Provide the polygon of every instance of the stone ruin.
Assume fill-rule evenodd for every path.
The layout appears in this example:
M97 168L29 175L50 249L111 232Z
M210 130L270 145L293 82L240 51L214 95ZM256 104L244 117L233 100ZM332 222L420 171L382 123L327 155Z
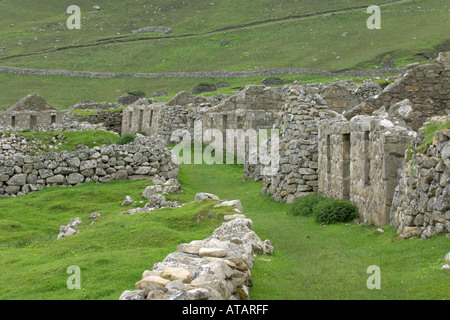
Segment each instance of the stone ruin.
M432 143L422 152L417 152L406 158L405 162L398 174L398 184L394 190L390 215L391 225L398 228L399 238L407 238L417 236L425 239L434 235L450 231L450 129L435 132ZM434 122L449 123L450 116L440 117L430 120ZM419 136L412 141L412 146L416 147L423 143L423 136Z
M38 131L73 131L96 130L110 130L120 134L120 127L122 115L121 112L106 112L110 109L118 108L120 105L115 104L88 102L81 102L76 104L67 110L57 110L50 106L46 100L37 93L33 93L23 98L7 110L0 113L0 132L5 132L9 131L14 132L23 130ZM71 112L75 110L82 110L97 111L97 114L86 116L81 116Z
M415 164L405 161L405 154L409 146L421 137L417 133L430 117L448 115L450 110L449 53L441 53L435 63L422 65L414 64L407 67L405 74L383 89L377 82L367 80L359 84L349 80L332 83L283 85L279 87L270 87L251 85L233 95L219 95L207 97L195 96L187 92L181 92L168 102L143 98L122 109L120 131L122 135L143 132L150 136L158 136L165 143L178 143L180 138L172 140L174 131L184 130L195 136L195 122L201 123L201 134L208 129L217 129L224 133L226 129L279 129L281 134L279 149L280 160L278 172L271 176L261 175L263 164L244 164L244 179L263 180L262 194L269 194L276 200L291 203L298 197L320 190L328 196L351 200L359 207L360 221L378 226L383 226L390 223L399 228L399 234L403 237L414 235L425 237L442 232L448 232L448 205L442 199L447 197L448 175L448 162L446 157L447 133L439 133L433 146L424 155L414 154ZM3 126L12 124L14 107L0 115ZM15 124L30 125L30 114L25 113L23 118L15 118ZM412 193L421 199L419 204L408 207L407 203ZM46 117L44 121L52 121L50 116L53 110L44 106ZM405 176L412 168L419 168L413 177ZM30 101L43 101L35 96Z
M416 136L415 132L399 125L392 120L382 116L358 116L348 121L342 117L335 119L321 121L319 125L319 156L318 161L319 189L327 196L352 201L359 209L361 221L369 221L376 226L384 226L390 223L390 212L394 191L398 183L399 175L406 150L412 139Z
M144 131L152 135L160 135L166 142L178 143L170 140L171 134L178 129L188 130L193 138L195 120L201 121L203 133L206 129L217 129L224 133L226 129L279 129L281 134L279 149L279 169L276 175L268 176L261 175L262 164L244 164L244 179L263 180L262 194L269 194L276 200L291 203L297 198L319 190L327 196L350 200L360 209L360 221L380 226L392 223L399 225L398 220L401 214L393 214L399 201L394 195L401 180L405 161L405 152L416 137L418 129L432 116L449 114L449 95L450 91L448 53L441 53L434 64L408 66L405 74L383 89L378 83L368 80L358 84L351 81L323 84L297 84L278 87L248 86L236 94L219 99L199 97L183 92L167 103L153 103L141 100L124 110L122 128L128 132ZM448 231L447 224L441 218L436 231Z
M14 130L15 128L26 129L34 131L38 131L40 127L49 127L62 121L63 116L63 112L55 109L49 105L47 101L36 93L34 93L25 97L5 111L0 113L0 128L10 128Z
M447 154L449 144L447 131L437 132L434 143L425 154L415 153L413 163L405 160L409 146L417 139L421 139L416 128L422 126L430 115L443 115L443 120L450 113L449 98L450 86L448 53L442 53L434 64L408 66L408 73L382 91L341 113L341 106L350 107L347 92L342 100L334 92L345 90L345 86L332 84L328 90L321 85L290 86L290 94L274 125L280 129L280 166L277 174L272 176L260 176L261 165L244 165L244 179L263 180L262 194L269 194L276 200L292 203L294 199L314 191L320 191L329 196L352 201L359 209L361 222L382 226L390 224L398 228L400 237L420 236L426 238L432 235L449 231L448 177L449 173ZM359 90L349 89L354 94ZM359 99L352 99L354 104Z

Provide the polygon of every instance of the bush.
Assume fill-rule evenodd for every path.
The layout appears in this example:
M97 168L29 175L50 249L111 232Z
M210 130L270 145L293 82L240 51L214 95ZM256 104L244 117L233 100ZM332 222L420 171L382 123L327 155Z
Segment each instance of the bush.
M128 144L134 141L135 139L135 135L127 134L125 134L118 140L117 144L119 145L123 145Z
M350 221L358 217L358 208L349 201L342 200L336 199L327 199L314 206L313 213L315 217L316 222L321 223L329 224Z
M314 192L314 193L298 198L295 199L292 206L287 212L288 215L296 216L300 215L305 216L309 216L314 213L313 212L314 207L319 203L327 199L319 192Z

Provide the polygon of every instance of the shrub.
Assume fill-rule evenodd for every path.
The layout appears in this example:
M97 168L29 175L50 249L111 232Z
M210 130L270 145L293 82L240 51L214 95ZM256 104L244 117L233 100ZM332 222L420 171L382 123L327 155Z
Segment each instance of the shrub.
M326 199L321 193L316 191L306 196L300 197L295 199L292 206L287 212L288 215L297 216L299 215L306 216L313 214L313 210L316 205Z
M135 139L135 135L128 134L124 134L118 141L117 144L122 145L128 144L134 141Z
M358 217L358 208L349 201L342 200L338 199L327 199L314 206L313 213L315 217L316 222L321 223L329 224L350 221Z

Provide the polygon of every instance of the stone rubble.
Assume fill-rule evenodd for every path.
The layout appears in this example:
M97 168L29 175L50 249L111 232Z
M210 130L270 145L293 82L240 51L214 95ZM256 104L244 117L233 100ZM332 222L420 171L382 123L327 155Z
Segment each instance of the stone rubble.
M274 246L270 240L262 241L253 230L253 221L240 214L227 216L228 220L215 230L211 236L202 240L197 240L181 244L177 247L177 251L170 254L162 261L154 264L153 269L144 271L142 279L135 284L136 290L125 290L118 300L250 300L248 287L253 285L251 279L251 270L253 266L255 255L269 255L273 254ZM196 202L213 196L219 198L210 194L205 198L205 194L196 194ZM239 199L233 201L238 204Z
M179 192L181 187L177 178L171 178L167 180L163 177L156 176L153 180L154 183L162 183L146 187L142 193L142 197L148 200L144 207L140 208L135 208L119 213L124 215L127 214L134 214L138 213L151 212L158 209L168 207L175 208L182 207L175 201L170 201L165 198L164 194L170 194ZM134 204L133 198L127 196L122 203L122 207L123 206Z
M60 232L57 237L57 239L60 239L71 236L78 233L79 232L78 227L78 226L81 222L81 219L77 217L78 218L71 219L69 223L70 224L60 226Z

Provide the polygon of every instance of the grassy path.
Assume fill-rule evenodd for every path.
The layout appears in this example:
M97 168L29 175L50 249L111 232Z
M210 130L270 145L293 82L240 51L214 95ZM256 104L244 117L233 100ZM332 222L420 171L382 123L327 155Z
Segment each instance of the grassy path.
M255 232L264 240L269 239L275 244L275 254L266 261L257 259L252 273L254 285L250 293L252 299L273 299L277 300L302 299L450 299L448 288L450 273L439 269L444 263L444 256L450 249L450 240L444 237L437 237L424 241L417 239L398 241L394 229L385 226L385 233L380 233L373 228L352 223L321 227L310 218L287 216L286 211L289 205L273 201L270 197L260 195L261 184L252 181L242 182L242 167L226 165L184 165L180 177L184 192L181 197L191 198L195 192L211 192L226 200L240 199L243 205L244 213L253 220ZM367 274L367 268L372 265L378 265L381 270L381 290L367 290L366 282L371 274Z

